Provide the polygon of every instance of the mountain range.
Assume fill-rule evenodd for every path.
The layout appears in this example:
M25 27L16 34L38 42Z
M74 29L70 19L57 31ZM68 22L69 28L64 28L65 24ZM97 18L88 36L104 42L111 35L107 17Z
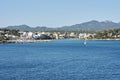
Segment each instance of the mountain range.
M91 20L93 21L86 22L79 24L77 24L69 26L65 26L57 28L51 28L43 26L41 27L39 26L35 27L31 27L27 25L23 25L9 26L4 28L9 29L15 29L25 31L64 31L62 30L67 31L77 31L75 30L79 31L83 30L81 31L98 31L102 30L115 29L120 28L120 23L116 23L111 21L104 21L100 22L95 20Z

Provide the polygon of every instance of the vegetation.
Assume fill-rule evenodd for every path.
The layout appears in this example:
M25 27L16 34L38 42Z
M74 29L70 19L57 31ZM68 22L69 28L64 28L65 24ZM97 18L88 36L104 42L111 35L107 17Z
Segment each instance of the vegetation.
M0 41L7 40L8 40L8 38L2 35L0 35Z
M19 37L20 36L19 31L20 30L14 30L4 29L0 29L0 31L3 31L1 32L0 33L0 41L12 39L6 36L5 35L5 34L17 36Z
M106 30L97 32L96 38L101 39L107 39L105 38L113 39L120 38L120 29L115 29L111 30Z

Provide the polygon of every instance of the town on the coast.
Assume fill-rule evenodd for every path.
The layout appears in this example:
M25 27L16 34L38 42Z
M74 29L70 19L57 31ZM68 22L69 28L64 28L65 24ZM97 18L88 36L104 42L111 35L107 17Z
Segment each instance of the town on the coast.
M78 39L85 40L83 39L92 40L112 40L110 39L115 40L120 40L120 29L107 30L92 32L88 32L82 31L84 32L78 31L24 31L16 30L4 29L0 29L0 43L14 43L29 42L34 42L49 41L61 39Z

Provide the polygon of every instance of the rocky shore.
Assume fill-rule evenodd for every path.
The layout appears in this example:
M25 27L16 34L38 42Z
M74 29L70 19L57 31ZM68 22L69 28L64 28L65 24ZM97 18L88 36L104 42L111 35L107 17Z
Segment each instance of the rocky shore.
M0 43L26 43L39 42L50 42L54 40L2 40L4 41L0 41Z
M54 39L50 40L52 39L48 40L50 39L46 40L4 40L0 41L0 44L7 43L27 43L40 42L49 42L54 41ZM120 40L120 39L86 39L89 40L107 40L105 41L114 40ZM83 39L77 39L80 40L85 40Z
M120 40L120 39L116 38L118 39L85 39L88 40L107 40L105 41L114 40ZM86 40L84 39L77 39L80 40Z

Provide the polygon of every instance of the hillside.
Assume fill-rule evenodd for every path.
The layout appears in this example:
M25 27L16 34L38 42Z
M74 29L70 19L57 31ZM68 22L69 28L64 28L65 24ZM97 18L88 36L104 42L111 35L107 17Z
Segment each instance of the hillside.
M32 27L25 25L10 26L6 27L8 29L15 29L27 31L50 31L54 30L61 31L59 30L70 31L76 31L77 29L77 31L81 30L86 31L97 31L102 30L115 29L120 28L120 23L116 23L111 21L104 21L100 22L95 20L91 20L93 21L86 22L79 24L77 24L69 26L65 26L58 28L50 28L42 26L43 27L38 26L36 27Z

